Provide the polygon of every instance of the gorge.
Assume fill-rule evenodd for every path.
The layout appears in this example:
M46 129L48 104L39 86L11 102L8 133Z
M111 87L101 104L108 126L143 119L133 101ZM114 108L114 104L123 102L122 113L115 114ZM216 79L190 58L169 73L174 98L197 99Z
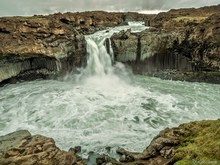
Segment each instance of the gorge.
M32 165L41 159L41 153L50 153L45 143L40 143L36 151L29 151L23 146L31 146L38 138L50 145L62 158L66 158L62 164L82 164L87 163L76 157L76 151L89 164L94 164L94 156L97 164L109 164L138 163L147 164L154 163L163 164L168 163L172 164L184 158L185 155L175 155L177 148L184 144L186 146L196 140L188 139L200 136L198 132L208 130L211 137L219 137L219 122L220 76L220 51L219 28L220 24L219 13L220 5L195 9L184 9L174 10L156 15L148 15L133 13L119 13L93 12L54 14L46 16L20 17L6 17L0 18L0 80L2 85L0 93L0 134L3 135L18 130L29 130L20 133L24 135L16 145L2 149L0 144L0 162L4 164L28 160L21 158L16 159L15 155L28 156L33 159ZM191 157L187 161L193 160L198 161L202 158L207 161L212 161L217 164L219 160L219 146L215 145L216 154L210 153L204 158L202 154ZM36 137L31 134L39 134L53 138L56 142L57 146L64 150L74 147L68 152L59 152L53 141L47 140L43 137ZM192 122L173 129L164 129L168 127L175 127L183 123L197 120L214 120L211 121ZM1 136L0 141L4 147L7 138ZM137 152L145 151L137 154L126 151L122 148ZM193 81L193 83L182 81L171 81L171 79ZM116 151L122 155L119 163ZM49 164L58 164L60 160L55 160ZM151 77L145 75L160 77L167 80ZM141 21L148 26L146 28ZM208 158L212 154L214 158ZM77 148L82 148L79 152ZM102 154L108 155L103 157Z

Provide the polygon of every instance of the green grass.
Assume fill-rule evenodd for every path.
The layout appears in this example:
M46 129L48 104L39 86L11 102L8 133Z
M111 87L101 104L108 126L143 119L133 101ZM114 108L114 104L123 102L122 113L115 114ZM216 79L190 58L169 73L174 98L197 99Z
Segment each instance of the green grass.
M220 164L220 120L215 120L217 121L209 121L193 122L192 124L188 125L181 125L182 129L186 131L190 130L190 131L186 133L182 138L181 136L181 142L178 148L174 157L178 161L174 164L178 165L203 164Z
M206 19L207 18L209 17L201 16L196 16L198 17L194 16L180 16L182 17L177 17L173 19L174 21L181 22L190 22L195 21L200 22Z

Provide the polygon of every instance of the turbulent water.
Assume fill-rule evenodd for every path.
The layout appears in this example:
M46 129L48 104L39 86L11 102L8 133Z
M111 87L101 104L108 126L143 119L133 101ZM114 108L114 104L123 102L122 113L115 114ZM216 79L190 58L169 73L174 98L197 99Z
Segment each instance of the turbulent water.
M195 120L210 119L217 119L220 115L220 85L207 84L203 83L193 83L173 81L167 81L155 78L142 76L132 75L122 64L118 63L112 66L113 57L111 58L112 52L110 48L110 55L106 52L105 45L105 39L111 36L114 32L133 27L132 31L140 31L147 27L131 24L131 25L99 32L89 36L86 36L88 56L88 66L84 69L80 69L80 74L70 74L63 80L39 80L8 85L0 88L0 135L21 129L27 129L33 134L42 134L54 138L58 146L66 150L71 147L78 146L82 146L82 156L86 158L89 152L106 153L114 156L114 151L118 146L123 147L132 151L141 151L148 145L150 141L158 132L166 127L172 127L184 122Z

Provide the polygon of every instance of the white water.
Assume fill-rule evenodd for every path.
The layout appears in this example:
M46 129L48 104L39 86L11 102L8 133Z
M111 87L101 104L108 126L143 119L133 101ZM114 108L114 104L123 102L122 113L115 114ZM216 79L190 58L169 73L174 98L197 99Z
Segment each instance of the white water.
M21 129L27 129L33 134L40 134L54 138L58 146L65 150L78 145L82 146L82 154L85 159L90 150L101 154L102 153L108 153L105 147L110 146L112 149L109 154L112 155L114 150L118 147L123 147L132 151L141 151L147 146L152 138L161 130L167 127L173 127L187 121L207 119L216 119L220 117L220 85L207 84L203 83L191 83L160 80L160 79L141 76L137 76L130 74L122 64L118 63L114 66L110 65L112 60L103 47L104 38L108 38L113 32L130 27L126 26L111 30L98 32L93 35L87 36L88 48L88 67L85 69L81 69L81 73L77 75L70 75L64 80L41 80L8 85L4 87L0 88L0 135ZM137 25L132 30L140 30L145 27Z

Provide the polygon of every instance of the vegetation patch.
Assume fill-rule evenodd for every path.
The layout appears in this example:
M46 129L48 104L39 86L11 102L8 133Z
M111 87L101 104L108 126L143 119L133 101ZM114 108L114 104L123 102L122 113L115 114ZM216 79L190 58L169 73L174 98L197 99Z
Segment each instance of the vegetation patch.
M203 16L179 16L181 17L177 17L173 19L174 21L179 22L200 22L206 19L207 18L209 17Z
M177 148L176 152L174 156L174 159L179 160L174 164L178 165L203 164L220 164L220 120L215 120L217 121L207 121L193 122L189 124L185 124L181 125L182 129L186 131L188 133L184 133L182 137L180 137L181 141L180 145Z

